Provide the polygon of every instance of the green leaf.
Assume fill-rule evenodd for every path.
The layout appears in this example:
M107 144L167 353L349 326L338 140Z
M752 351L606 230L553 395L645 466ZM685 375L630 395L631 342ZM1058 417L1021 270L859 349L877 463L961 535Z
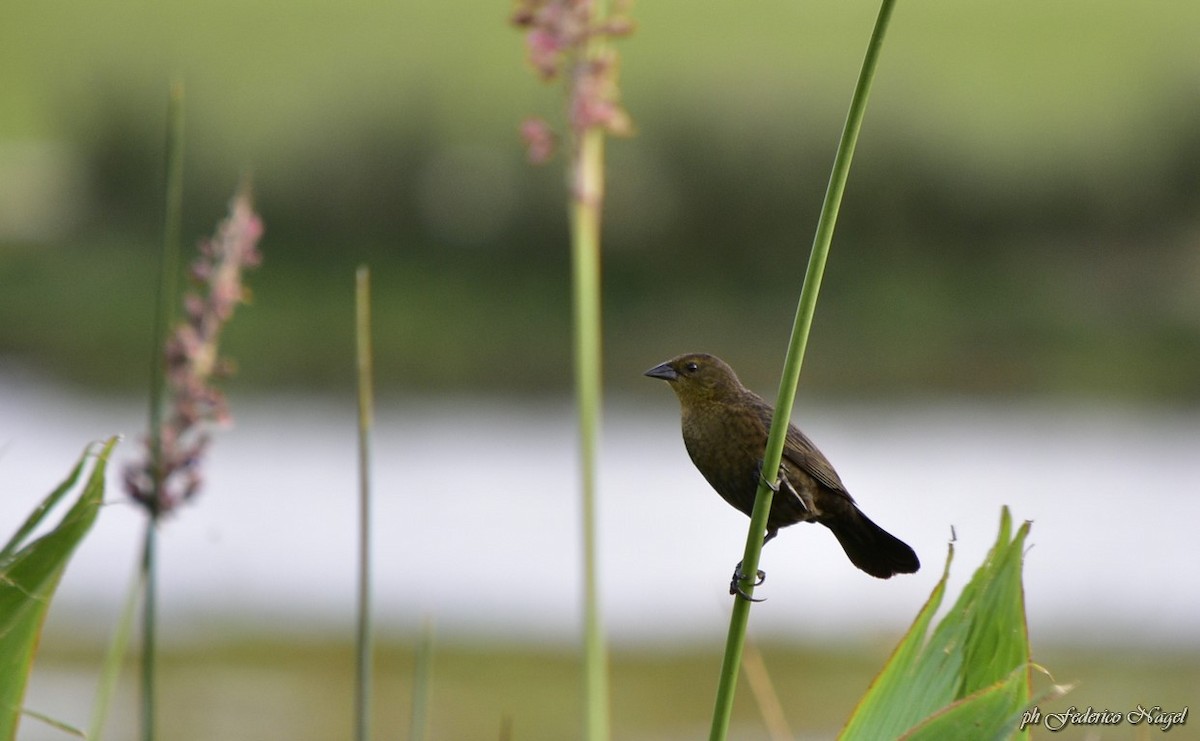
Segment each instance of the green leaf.
M1013 670L1005 680L978 691L950 705L929 718L903 737L903 741L940 741L944 739L976 739L980 741L991 739L998 741L1009 738L1020 722L1020 715L1027 699L1028 689L1028 667L1020 666Z
M101 446L90 474L79 497L54 529L36 539L26 543L37 526L77 482L91 454L91 445L63 483L42 501L0 553L0 679L0 740L8 741L14 738L22 710L22 700L41 628L51 599L69 559L94 522L103 499L106 464L118 438L112 437Z
M1031 525L1026 521L1013 537L1010 511L1004 507L996 543L952 607L927 639L929 626L943 599L954 548L951 543L942 577L914 623L872 685L841 732L839 739L895 739L916 731L936 715L976 712L979 722L989 721L1001 736L1009 735L1013 726L998 726L984 713L1009 695L1010 682L1017 699L1013 712L1028 704L1030 656L1021 579L1025 539ZM969 697L968 710L950 710ZM974 738L989 738L990 730L970 735Z
M15 552L45 518L53 507L74 487L86 462L87 458L86 451L68 475L66 479L55 488L42 502L37 505L14 535L0 552L0 569L11 560Z

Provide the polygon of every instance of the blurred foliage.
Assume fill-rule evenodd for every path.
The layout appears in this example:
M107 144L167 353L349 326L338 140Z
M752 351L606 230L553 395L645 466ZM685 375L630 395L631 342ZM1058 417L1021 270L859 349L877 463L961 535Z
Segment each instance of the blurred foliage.
M40 502L0 551L0 739L14 740L25 708L24 697L47 611L66 567L79 544L90 531L104 500L106 467L111 451L118 441L116 436L104 442L90 445L63 482ZM49 514L72 493L82 476L85 482L79 489L78 497L63 515L59 523L47 532L38 533Z
M1031 523L1027 520L1013 536L1010 510L1004 506L996 542L955 603L930 632L932 621L945 595L953 554L951 542L942 576L928 600L838 736L839 740L868 739L1028 738L1028 733L1016 734L1020 714L1030 703L1031 656L1023 596L1023 554Z
M227 347L242 366L239 383L324 387L350 384L353 267L368 261L376 277L376 347L382 388L540 392L569 385L567 238L560 169L525 166L515 130L522 115L557 110L557 91L529 82L518 33L504 26L507 8L480 2L476 14L452 4L368 3L335 11L319 3L149 3L121 0L99 9L80 3L4 3L0 14L0 297L0 359L81 382L133 388L143 383L150 342L154 248L161 232L162 131L168 80L177 75L189 86L185 235L203 235L241 173L251 168L266 228L264 269L251 279L256 302L230 331ZM954 393L1060 393L1196 400L1200 391L1200 102L1193 34L1200 6L1021 1L998 6L905 6L896 15L842 211L805 369L805 388L834 394ZM876 5L865 1L819 5L767 0L750 8L665 1L637 6L638 33L622 42L624 98L639 130L636 138L611 144L605 246L606 358L609 383L637 388L640 370L682 350L705 349L729 358L763 392L775 382L840 124ZM769 337L745 332L765 316L779 318Z

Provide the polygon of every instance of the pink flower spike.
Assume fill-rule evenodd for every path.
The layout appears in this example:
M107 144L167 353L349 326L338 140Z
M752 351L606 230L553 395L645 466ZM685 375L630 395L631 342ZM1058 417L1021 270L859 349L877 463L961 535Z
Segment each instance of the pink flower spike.
M524 120L520 127L520 135L525 144L528 158L531 163L537 165L544 164L553 156L557 143L557 138L554 132L546 121L538 117L531 117Z
M242 283L242 271L258 266L262 259L256 245L263 233L263 223L252 207L248 188L242 187L231 202L229 216L219 224L214 237L198 244L199 256L191 267L191 275L198 287L184 297L183 319L164 343L167 386L171 408L158 433L158 451L146 450L145 460L126 469L124 483L130 496L156 514L167 514L198 491L201 481L199 466L208 441L206 428L230 423L231 418L224 396L212 382L233 366L218 355L220 331L249 293Z
M531 64L543 80L551 80L558 75L564 46L560 38L550 31L541 27L535 27L526 34L526 44L529 60Z

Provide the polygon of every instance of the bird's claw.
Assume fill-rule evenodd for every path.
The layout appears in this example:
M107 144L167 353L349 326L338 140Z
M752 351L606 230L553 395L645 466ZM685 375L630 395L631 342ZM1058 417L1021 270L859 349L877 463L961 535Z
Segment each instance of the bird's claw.
M760 483L764 485L773 492L779 494L782 478L777 476L776 480L773 482L768 481L762 472L763 462L760 460L757 467L758 479Z
M741 582L746 579L746 575L741 572L741 564L739 563L734 572L730 585L730 594L739 596L748 601L753 602L760 602L765 601L765 598L754 598L744 592L741 586ZM756 587L762 585L765 581L766 575L764 571L760 569L756 571L756 580L749 586Z

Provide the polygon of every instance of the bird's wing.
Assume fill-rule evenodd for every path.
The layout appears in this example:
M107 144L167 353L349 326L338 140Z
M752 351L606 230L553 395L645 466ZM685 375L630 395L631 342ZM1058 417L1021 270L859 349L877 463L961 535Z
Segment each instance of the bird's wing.
M849 494L831 464L809 439L793 425L789 423L783 455L784 460L806 472L823 486L850 498ZM768 431L774 414L771 406L757 395L753 395L752 403Z
M828 489L850 496L834 469L827 459L803 433L793 425L789 424L783 457L788 461L806 472Z

